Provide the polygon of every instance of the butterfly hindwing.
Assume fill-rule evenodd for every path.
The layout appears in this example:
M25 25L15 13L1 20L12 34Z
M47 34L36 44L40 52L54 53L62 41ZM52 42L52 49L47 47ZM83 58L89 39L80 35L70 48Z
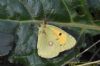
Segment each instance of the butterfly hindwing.
M38 40L38 42L37 47L39 56L46 58L50 58L54 57L58 55L60 50L59 51L60 47L58 47L58 43L55 41L55 37L53 36L55 36L51 31L51 29L50 31L46 25L46 28L42 27L39 29ZM55 48L56 48L56 49L55 50Z

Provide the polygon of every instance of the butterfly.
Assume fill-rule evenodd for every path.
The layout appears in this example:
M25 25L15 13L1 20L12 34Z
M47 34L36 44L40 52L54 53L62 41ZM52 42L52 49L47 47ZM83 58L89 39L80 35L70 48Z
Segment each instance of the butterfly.
M68 50L72 48L76 45L76 39L71 35L66 32L60 28L52 25L46 24L41 24L40 28L39 26L38 36L38 40L37 45L38 55L43 58L47 58L47 59L56 57L57 56L61 53L59 52L62 52L66 50Z

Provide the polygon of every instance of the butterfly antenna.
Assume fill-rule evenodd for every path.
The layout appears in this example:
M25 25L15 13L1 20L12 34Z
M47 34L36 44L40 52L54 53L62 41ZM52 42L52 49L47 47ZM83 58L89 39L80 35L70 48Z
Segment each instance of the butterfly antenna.
M45 9L44 11L44 22L43 20L44 27L46 27L47 21L47 15Z
M44 20L43 24L46 25L48 21L48 17L49 19L54 12L54 8L53 10L52 8L49 14L47 14L47 10L46 12L44 8Z

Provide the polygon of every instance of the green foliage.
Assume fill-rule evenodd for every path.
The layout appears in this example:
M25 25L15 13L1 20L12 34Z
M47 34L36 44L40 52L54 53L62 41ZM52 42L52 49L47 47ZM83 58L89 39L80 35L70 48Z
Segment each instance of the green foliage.
M0 56L7 55L8 53L10 54L9 59L10 62L17 63L21 63L26 65L27 66L60 66L74 57L78 54L80 53L79 50L79 48L83 47L87 47L88 45L86 44L89 44L85 41L87 37L86 34L91 34L89 35L94 36L100 34L100 21L95 19L96 17L100 18L100 16L95 15L94 17L91 12L92 10L93 12L95 8L91 6L96 5L96 9L100 10L100 2L96 2L97 0L95 2L95 3L99 3L98 5L94 4L92 3L94 2L89 3L90 0L0 0ZM38 29L38 24L42 23L45 18L48 20L47 22L53 25L57 25L59 27L63 29L74 36L77 40L77 46L74 48L70 50L66 51L62 53L58 56L52 59L45 59L38 56L36 47L37 41L38 35L37 37ZM75 61L79 58L77 58L71 61ZM2 47L3 43L5 45ZM11 52L11 48L13 48L12 50ZM5 51L3 50L4 48L5 50ZM8 40L10 41L5 41ZM14 48L12 47L15 46ZM3 36L2 34L3 32ZM3 41L2 39L3 37Z

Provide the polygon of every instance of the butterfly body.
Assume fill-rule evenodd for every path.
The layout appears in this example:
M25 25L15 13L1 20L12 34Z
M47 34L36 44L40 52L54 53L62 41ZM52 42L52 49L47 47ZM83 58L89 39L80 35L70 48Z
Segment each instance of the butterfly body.
M47 25L42 24L44 25L41 25L40 29L39 27L38 38L37 47L38 51L38 55L44 58L52 58L58 56L60 52L70 49L75 46L76 42L75 38L71 36L71 35L67 33L63 30L55 26L46 24Z

